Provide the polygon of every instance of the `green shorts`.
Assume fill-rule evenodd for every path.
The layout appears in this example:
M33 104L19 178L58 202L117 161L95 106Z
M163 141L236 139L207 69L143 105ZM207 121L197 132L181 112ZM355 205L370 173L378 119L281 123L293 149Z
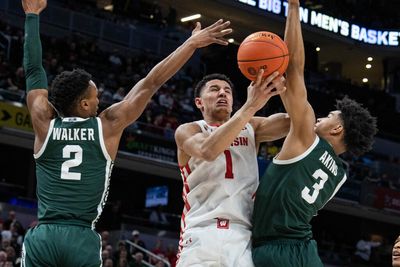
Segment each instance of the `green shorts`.
M319 257L317 249L317 245L315 240L309 240L281 239L277 240L266 241L263 245L253 248L252 253L253 262L256 267L324 267Z
M97 267L101 266L101 240L100 235L90 228L79 226L55 224L41 224L36 227L28 231L23 244L22 259L21 267L82 267Z

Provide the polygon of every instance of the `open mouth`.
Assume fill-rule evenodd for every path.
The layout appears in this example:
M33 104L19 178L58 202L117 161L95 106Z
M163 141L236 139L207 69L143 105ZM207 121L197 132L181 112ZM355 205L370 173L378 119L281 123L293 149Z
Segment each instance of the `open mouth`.
M227 100L223 99L221 99L217 101L217 105L221 105L226 106L228 104Z

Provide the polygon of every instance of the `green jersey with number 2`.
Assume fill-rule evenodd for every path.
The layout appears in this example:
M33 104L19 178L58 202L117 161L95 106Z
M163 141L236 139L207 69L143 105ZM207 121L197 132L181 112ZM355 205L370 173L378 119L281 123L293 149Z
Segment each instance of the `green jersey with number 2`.
M48 134L42 147L38 153L34 155L36 162L38 213L39 223L60 223L94 227L100 216L108 194L109 180L113 166L113 162L106 150L103 138L101 119L94 117L85 119L72 117L74 118L56 118L51 121Z
M257 189L253 217L253 241L256 245L268 240L292 238L297 239L307 239L312 238L312 232L310 222L313 216L317 215L317 211L323 207L336 193L345 181L346 176L341 159L335 154L331 145L324 140L317 137L315 141L311 147L301 155L289 160L280 160L274 159L263 176Z

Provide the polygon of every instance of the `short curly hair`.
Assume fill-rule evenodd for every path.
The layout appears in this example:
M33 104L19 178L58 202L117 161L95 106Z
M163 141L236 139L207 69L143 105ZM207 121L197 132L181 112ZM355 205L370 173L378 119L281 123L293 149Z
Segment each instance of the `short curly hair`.
M203 77L197 84L194 90L194 97L200 97L202 91L207 82L211 80L222 80L227 82L231 88L233 94L234 88L234 86L230 78L223 74L217 73L213 73L215 74L210 74Z
M72 116L78 102L84 97L87 92L89 85L89 83L92 78L91 74L82 69L75 69L71 71L65 71L60 74L56 76L52 83L51 87L49 91L49 100L54 106L61 116Z
M341 111L340 117L343 122L344 126L344 141L347 151L354 155L359 156L372 149L372 145L374 141L374 137L378 130L377 127L377 122L376 118L371 115L369 111L360 104L346 96L341 100L337 100L336 108Z

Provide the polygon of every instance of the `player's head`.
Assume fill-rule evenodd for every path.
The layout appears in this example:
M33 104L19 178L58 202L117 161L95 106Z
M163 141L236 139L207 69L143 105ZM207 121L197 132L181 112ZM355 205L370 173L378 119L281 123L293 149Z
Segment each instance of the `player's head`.
M392 252L392 263L393 267L400 267L400 236L398 236L394 244Z
M91 79L91 75L82 69L75 69L72 71L65 71L55 77L49 92L49 100L55 107L60 114L65 117L77 116L82 117L87 117L96 116L99 102L97 95L97 87Z
M324 118L319 118L315 126L315 130L318 135L329 141L338 141L333 143L344 145L344 149L354 155L361 155L370 150L371 150L375 134L377 133L377 122L375 117L371 116L370 112L360 104L355 101L350 99L346 96L342 100L338 100L336 106L337 110L330 112L328 116Z
M199 108L203 115L207 114L207 115L219 117L216 119L224 119L230 116L232 111L233 99L233 93L234 87L232 82L226 75L215 73L206 76L199 82L195 88L194 92L195 96L195 103L198 109Z

